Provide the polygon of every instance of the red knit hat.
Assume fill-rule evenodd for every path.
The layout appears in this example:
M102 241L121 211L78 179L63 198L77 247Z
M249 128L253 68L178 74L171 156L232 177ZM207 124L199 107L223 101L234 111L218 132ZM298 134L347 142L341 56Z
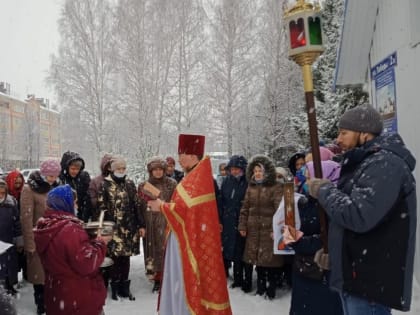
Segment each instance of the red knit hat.
M174 158L170 156L166 157L166 159L167 165L171 165L175 166L176 163Z
M205 137L201 135L183 134L179 134L178 154L184 154L202 156L204 155L204 153Z

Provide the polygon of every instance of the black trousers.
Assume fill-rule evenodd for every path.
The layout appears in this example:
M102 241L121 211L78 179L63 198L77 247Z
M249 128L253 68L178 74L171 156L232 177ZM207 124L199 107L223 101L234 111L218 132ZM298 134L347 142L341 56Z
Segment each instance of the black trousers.
M115 256L111 258L114 260L114 264L111 267L110 272L110 276L111 282L122 282L128 280L129 273L130 269L130 257L128 256Z

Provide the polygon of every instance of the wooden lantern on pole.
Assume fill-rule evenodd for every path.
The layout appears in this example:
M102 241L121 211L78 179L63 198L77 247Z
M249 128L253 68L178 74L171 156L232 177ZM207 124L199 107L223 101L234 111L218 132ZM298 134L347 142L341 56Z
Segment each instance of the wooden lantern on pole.
M321 23L320 6L316 4L309 3L304 0L298 0L294 6L286 11L283 18L287 29L289 48L289 58L296 62L302 69L307 112L309 128L310 140L314 165L315 177L322 178L322 172L319 145L316 115L314 100L313 85L312 64L324 51ZM327 227L325 213L321 208L320 210L321 236L323 241L324 251L328 253Z

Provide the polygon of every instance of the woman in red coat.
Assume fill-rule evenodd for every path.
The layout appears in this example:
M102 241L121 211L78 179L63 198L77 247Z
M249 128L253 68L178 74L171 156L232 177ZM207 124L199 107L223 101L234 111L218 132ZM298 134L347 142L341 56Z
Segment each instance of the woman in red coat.
M47 209L43 217L39 219L34 232L36 247L45 271L45 299L46 313L57 315L61 314L70 315L98 315L102 313L102 308L105 303L106 291L99 268L105 257L107 244L111 237L100 236L92 240L83 227L83 222L76 217L74 209L76 202L75 193L68 184L53 189L47 195Z

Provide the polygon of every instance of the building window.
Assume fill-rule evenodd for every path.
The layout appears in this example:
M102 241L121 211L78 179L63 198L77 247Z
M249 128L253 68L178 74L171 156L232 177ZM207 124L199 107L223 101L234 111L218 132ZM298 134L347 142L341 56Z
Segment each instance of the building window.
M45 120L49 120L49 115L48 111L41 110L41 119Z
M24 105L16 103L14 104L13 105L13 111L19 113L23 113L25 112L25 108Z
M9 109L9 103L7 102L0 102L0 107L4 108Z

